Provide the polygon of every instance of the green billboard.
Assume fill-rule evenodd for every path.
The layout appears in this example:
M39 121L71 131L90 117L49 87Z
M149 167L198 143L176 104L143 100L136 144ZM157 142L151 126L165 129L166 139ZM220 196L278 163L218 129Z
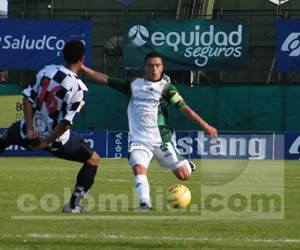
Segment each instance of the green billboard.
M164 58L165 69L169 71L195 70L202 71L239 70L246 69L247 65L248 25L247 20L208 20L197 19L193 20L141 20L129 21L125 24L124 31L124 43L123 47L124 57L124 68L127 70L142 70L145 55L150 52L155 51L160 53Z

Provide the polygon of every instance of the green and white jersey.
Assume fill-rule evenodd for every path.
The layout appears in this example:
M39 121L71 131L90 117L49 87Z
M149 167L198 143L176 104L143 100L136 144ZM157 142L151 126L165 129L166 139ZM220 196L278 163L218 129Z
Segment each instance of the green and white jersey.
M158 145L164 142L171 141L173 130L168 124L168 109L170 103L174 104L176 108L180 108L186 105L184 101L177 91L176 87L163 79L159 81L154 82L146 80L143 78L138 78L133 81L117 78L113 78L109 77L108 82L109 86L127 95L130 99L127 111L128 113L130 141L145 143L153 145Z

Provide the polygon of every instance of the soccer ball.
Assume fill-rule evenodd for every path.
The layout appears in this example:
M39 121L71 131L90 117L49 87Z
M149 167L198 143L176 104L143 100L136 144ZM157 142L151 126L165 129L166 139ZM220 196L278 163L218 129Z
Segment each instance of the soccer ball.
M190 204L191 200L191 193L189 189L185 186L181 184L177 184L169 188L167 192L167 200L169 205L174 208L185 208Z

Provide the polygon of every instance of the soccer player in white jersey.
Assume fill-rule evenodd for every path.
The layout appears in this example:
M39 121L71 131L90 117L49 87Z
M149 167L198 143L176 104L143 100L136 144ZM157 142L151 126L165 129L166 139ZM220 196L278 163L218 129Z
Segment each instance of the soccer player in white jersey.
M93 184L99 162L99 155L90 148L79 134L69 130L76 115L78 114L85 103L88 90L84 83L80 80L77 74L80 70L84 60L85 48L81 40L71 40L65 44L63 51L65 65L49 65L39 71L35 78L23 92L24 119L16 122L8 128L0 138L0 153L4 151L7 146L14 145L19 145L29 150L42 149L47 151L60 158L73 161L82 162L83 165L77 176L77 181L69 203L64 206L63 212L81 213L86 211L80 204L80 200L84 197Z
M147 176L147 169L154 156L159 162L161 167L169 167L179 180L186 180L190 178L191 173L195 168L195 164L183 158L177 150L174 138L174 130L168 125L168 109L170 102L187 117L202 127L206 133L213 138L217 138L217 130L206 122L188 106L178 92L175 86L171 84L168 78L164 76L163 72L164 68L162 58L157 52L153 52L146 55L144 63L144 77L130 81L126 79L114 78L93 70L83 65L82 70L90 77L101 84L105 84L125 94L131 98L128 107L129 133L129 162L133 170L135 177L136 192L140 200L140 206L135 210L151 210L152 206L150 196L150 188Z

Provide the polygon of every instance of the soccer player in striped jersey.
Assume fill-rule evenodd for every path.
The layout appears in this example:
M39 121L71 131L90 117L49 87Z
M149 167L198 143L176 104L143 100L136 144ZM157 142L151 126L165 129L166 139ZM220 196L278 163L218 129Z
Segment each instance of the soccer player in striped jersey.
M140 205L136 210L151 210L152 206L150 196L150 189L147 174L148 166L154 156L159 162L161 167L166 167L171 169L178 179L182 180L186 180L190 178L192 172L196 167L194 163L185 159L176 149L176 143L174 139L174 130L168 125L168 108L170 103L174 105L178 109L187 117L202 127L206 133L213 138L217 138L217 130L206 122L188 106L178 92L176 88L163 73L164 67L161 55L155 52L146 55L144 63L144 78L138 78L133 81L126 79L114 78L93 70L83 65L82 70L90 77L101 84L105 84L127 95L130 99L128 107L129 133L129 162L133 170L135 178L135 185L137 194L140 200Z
M14 145L18 145L31 150L42 149L51 153L60 158L73 161L82 162L83 165L77 176L77 181L70 202L64 206L63 212L81 213L86 211L80 204L80 200L84 197L93 184L99 162L99 155L90 148L80 135L70 130L75 117L80 111L85 103L88 90L84 83L80 80L77 74L80 70L84 60L85 48L83 42L78 40L71 40L65 44L63 51L65 65L50 65L45 67L39 71L35 78L23 92L24 119L16 122L10 126L0 138L0 153L4 151L7 146Z

